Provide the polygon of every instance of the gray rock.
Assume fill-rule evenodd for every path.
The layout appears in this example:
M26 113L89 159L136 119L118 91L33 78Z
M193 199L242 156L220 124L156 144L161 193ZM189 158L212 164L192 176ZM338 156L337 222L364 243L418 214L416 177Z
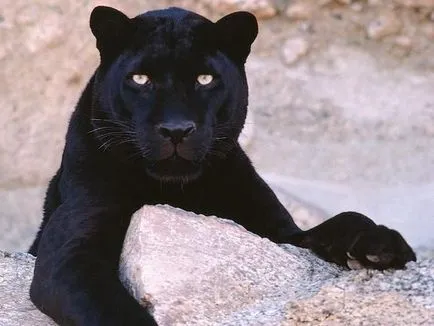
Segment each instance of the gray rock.
M234 223L226 220L194 214L166 206L149 206L136 213L130 225L121 258L120 275L124 283L135 298L151 309L160 325L295 325L301 322L336 321L345 323L396 324L404 320L420 324L434 316L434 296L433 259L410 264L408 270L384 273L372 271L346 272L317 258L305 250L286 245L278 246L271 242L248 232ZM396 314L389 314L382 306L383 301L386 307L393 308Z
M408 263L407 270L379 272L366 270L355 272L348 272L321 288L319 292L310 298L288 304L286 317L282 325L407 325L432 325L434 320L434 261L431 255L431 259L422 260L418 263Z
M307 54L310 46L308 41L303 37L299 36L286 40L282 48L282 58L283 62L287 65L291 65L297 62L301 58Z
M303 0L304 1L291 2L288 6L285 12L285 15L289 18L293 20L306 20L312 18L312 17L316 10L318 5L314 2Z
M388 12L383 14L376 19L370 22L367 28L367 34L370 39L378 40L390 35L396 34L400 31L402 27L402 23L397 16L397 15L391 12Z
M429 8L433 8L434 6L434 0L394 0L394 2L400 5L405 6L411 8L425 8L423 7Z
M425 251L424 256L418 251L419 263L409 263L404 271L345 271L312 255L309 251L287 245L280 246L250 233L231 221L198 215L167 206L146 206L135 214L128 232L121 259L120 274L125 285L138 300L152 311L161 325L286 325L428 325L434 318L434 251ZM8 254L0 251L0 326L39 326L56 325L53 321L39 312L29 300L28 292L34 265L34 257L27 254Z
M50 318L42 314L31 302L28 294L31 281L33 274L34 262L35 258L29 254L20 253L10 254L0 251L0 326L43 326L56 325Z
M319 291L318 287L323 281L334 277L339 273L339 269L312 256L304 250L293 248L287 252L270 241L252 234L231 221L198 215L167 206L146 206L133 216L121 256L120 275L126 286L137 300L152 308L157 319L161 325L174 325L178 323L193 325L208 325L219 324L238 325L265 322L275 324L282 320L285 305L292 300ZM316 270L322 273L311 273Z
M271 1L267 0L201 0L201 2L210 7L212 10L222 14L225 14L240 10L243 10L251 12L259 19L264 19L273 17L277 14L277 10Z

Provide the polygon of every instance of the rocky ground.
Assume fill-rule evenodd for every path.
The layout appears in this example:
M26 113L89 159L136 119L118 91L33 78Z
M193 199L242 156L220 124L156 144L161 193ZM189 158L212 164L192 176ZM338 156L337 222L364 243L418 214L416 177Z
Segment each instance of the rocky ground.
M311 254L308 250L286 245L280 246L246 231L231 221L197 215L167 206L148 206L136 213L129 228L120 262L120 278L134 297L152 312L160 325L236 326L357 325L431 325L434 318L434 274L432 254L418 250L418 263L410 262L405 270L383 272L368 270L348 271L323 261ZM25 254L9 254L0 252L0 324L7 326L36 326L55 325L52 321L37 310L27 298L35 258Z
M253 136L248 149L255 165L275 187L281 189L298 203L315 207L324 215L337 213L340 209L356 209L369 214L376 220L399 228L413 244L434 247L434 240L430 230L434 228L434 96L432 90L434 79L434 2L430 0L377 0L361 1L341 0L295 1L239 0L119 1L6 0L0 11L0 82L0 112L0 227L5 231L0 238L0 248L11 250L25 250L34 234L41 215L40 210L44 186L58 165L67 121L78 95L97 62L97 54L88 25L88 15L94 6L102 3L115 6L132 15L145 10L172 5L182 6L196 10L215 19L232 10L245 9L253 11L260 19L260 32L247 66L251 89L250 109L253 114Z

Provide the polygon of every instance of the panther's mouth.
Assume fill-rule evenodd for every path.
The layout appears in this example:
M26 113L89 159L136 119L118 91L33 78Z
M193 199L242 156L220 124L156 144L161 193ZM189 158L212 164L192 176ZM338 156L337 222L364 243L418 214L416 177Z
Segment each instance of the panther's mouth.
M177 154L173 152L173 155L168 158L161 160L155 162L147 167L147 171L148 175L155 179L166 182L180 183L178 182L186 183L193 180L197 178L201 175L202 171L202 166L199 164L181 157Z
M191 144L187 144L186 142L178 144L174 144L169 141L167 141L160 144L159 153L159 161L163 161L167 160L171 161L175 161L179 160L192 161L196 155L196 154Z

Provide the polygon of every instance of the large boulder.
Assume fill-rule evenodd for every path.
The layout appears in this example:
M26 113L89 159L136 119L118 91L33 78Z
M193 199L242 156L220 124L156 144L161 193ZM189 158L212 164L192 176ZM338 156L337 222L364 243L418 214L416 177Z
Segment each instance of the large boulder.
M239 325L243 323L271 325L277 323L283 319L284 308L287 303L302 296L311 295L319 290L319 286L324 280L336 277L341 270L318 259L305 250L289 247L287 251L267 239L254 235L231 221L190 213L167 206L146 206L134 215L129 228L121 257L120 270L121 278L134 297L145 305L152 308L158 321L163 325L173 325L177 323L196 325L226 324Z
M160 325L287 325L409 325L428 325L434 318L434 264L433 253L419 253L419 262L409 263L404 271L347 271L319 259L306 250L286 245L277 245L253 234L231 221L198 215L167 206L145 206L133 217L125 242L120 265L120 276L124 284L139 302L151 310ZM0 326L39 326L54 325L53 321L39 312L29 300L28 293L35 258L30 255L0 253Z
M167 206L146 206L135 214L129 228L121 257L120 270L121 279L132 295L145 306L150 308L161 325L296 325L301 322L314 323L335 321L345 325L365 323L372 325L392 325L402 324L421 325L434 318L434 260L422 260L417 263L410 263L406 271L347 271L319 259L306 250L287 245L279 246L246 230L231 221L191 213Z

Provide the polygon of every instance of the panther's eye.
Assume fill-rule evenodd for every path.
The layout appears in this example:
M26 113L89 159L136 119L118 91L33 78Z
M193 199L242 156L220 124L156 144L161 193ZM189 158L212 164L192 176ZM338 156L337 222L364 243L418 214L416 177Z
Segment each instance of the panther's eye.
M146 75L140 74L136 74L132 76L132 79L136 84L140 85L144 85L148 83L149 81L149 77Z
M213 80L214 79L213 75L207 74L202 74L197 77L197 82L201 85L206 85L210 84Z

